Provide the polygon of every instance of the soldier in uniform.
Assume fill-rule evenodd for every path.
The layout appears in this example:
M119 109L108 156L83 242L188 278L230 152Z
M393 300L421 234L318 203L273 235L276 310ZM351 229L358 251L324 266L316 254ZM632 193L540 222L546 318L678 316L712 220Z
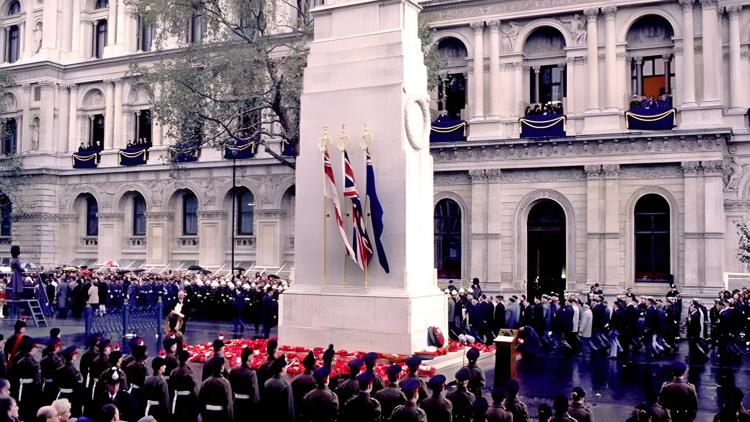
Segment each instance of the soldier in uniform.
M87 338L85 343L87 348L80 358L79 367L84 380L84 388L88 391L94 380L89 375L89 371L91 364L97 355L97 346L100 340L99 335L92 335Z
M465 367L458 370L455 375L456 383L456 388L445 396L451 403L453 407L453 422L470 422L472 418L472 407L475 400L475 395L469 391L468 392L467 386L470 375L470 371Z
M165 378L166 362L164 358L158 356L153 359L151 363L153 374L145 379L142 390L144 399L144 409L142 414L145 416L152 416L159 422L167 422L170 414L169 403L169 392L167 382Z
M300 415L302 412L302 408L304 396L309 392L315 389L316 383L313 374L315 367L315 358L313 353L309 352L303 360L304 372L294 377L290 383L292 388L294 398L295 410L295 415Z
M469 370L468 390L472 392L476 397L481 396L485 383L485 377L484 372L481 368L477 366L477 361L480 355L480 351L475 347L471 347L466 354L468 360L468 364L465 368Z
M163 341L163 345L165 353L164 358L166 362L166 379L168 380L173 370L179 366L179 361L175 354L177 350L178 344L176 337L168 337Z
M485 414L487 422L513 422L513 415L509 411L505 409L503 403L507 396L507 390L503 387L494 387L491 394L492 398L492 403Z
M394 410L390 420L392 422L427 422L428 420L425 411L417 406L417 401L421 387L421 383L419 379L415 378L407 378L401 387L408 401L405 404L397 406Z
M199 396L200 412L203 422L231 422L234 420L233 415L233 402L231 394L231 386L228 381L224 378L223 373L224 365L223 358L212 361L209 367L207 368L209 375L201 385Z
M299 419L303 422L337 422L339 403L337 395L328 388L328 380L330 373L330 366L324 366L312 372L316 382L316 388L305 395L303 400L302 413Z
M262 394L265 382L272 376L270 368L276 358L276 354L278 346L277 339L272 339L267 342L266 347L267 357L265 361L261 363L259 367L257 372L259 388L262 396Z
M172 420L175 422L196 422L198 413L196 402L195 384L193 371L187 364L190 354L185 350L178 350L177 357L179 361L179 366L172 371L168 382L172 396L171 406Z
M359 374L360 369L362 365L362 360L358 359L350 360L347 365L349 370L348 378L340 381L336 389L336 393L343 407L349 399L359 393L359 384L357 381L357 377Z
M412 356L405 361L408 371L406 377L399 382L399 386L403 389L403 387L407 380L412 379L417 379L420 383L420 388L418 401L420 401L427 397L427 392L423 381L419 378L418 371L422 361L420 357L416 356Z
M256 372L250 367L250 360L254 351L250 348L243 348L241 356L241 361L240 365L231 369L228 379L232 388L234 403L234 418L239 421L252 420L258 406L260 399Z
M83 378L80 372L75 366L73 362L77 356L77 347L73 345L62 350L61 354L65 362L64 366L57 371L55 375L55 383L59 389L56 399L60 399L64 398L69 400L71 404L71 415L74 417L80 417L82 410L82 396L84 389Z
M213 341L213 356L205 362L204 367L202 373L202 380L206 380L210 375L210 373L213 363L221 361L224 366L222 368L223 374L225 378L228 376L228 372L226 368L226 362L223 356L223 349L225 345L224 341L221 339L217 339Z
M344 406L343 411L343 422L381 422L382 418L382 412L380 403L375 399L370 396L373 386L375 378L371 373L365 372L357 376L357 380L359 387L359 392L353 397L348 400Z
M435 375L427 383L428 388L432 391L432 395L422 401L420 407L424 410L428 420L431 422L451 422L452 410L452 403L443 397L442 393L444 389L446 378L444 375Z
M568 414L578 422L593 422L593 415L590 406L584 402L586 394L584 390L581 387L577 386L572 389L571 397L572 401L569 405Z
M384 387L383 378L377 374L374 369L378 358L378 354L374 352L369 352L363 356L363 360L365 365L365 370L363 372L373 374L374 380L372 392L373 396Z
M41 375L42 379L42 386L43 404L48 405L54 400L57 394L57 387L55 383L55 373L66 364L60 353L61 347L61 342L58 338L46 348L46 353L40 362Z
M126 421L134 421L138 419L140 412L136 401L128 392L121 389L121 372L115 368L111 368L102 373L102 378L105 388L97 389L96 395L93 402L98 406L94 411L90 412L91 415L101 415L102 408L109 404L115 405L119 411L121 420Z
M12 389L20 409L21 420L26 421L32 421L36 416L36 411L39 407L41 388L41 381L40 366L36 359L32 354L34 346L34 341L29 337L24 337L18 350L17 357L10 373L11 380L11 385L15 385L16 388Z
M145 362L147 358L146 347L142 340L133 347L132 355L134 360L125 367L125 373L130 386L130 393L139 403L138 408L142 408L143 398L141 390L145 381L148 371L147 367Z
M286 357L282 354L273 363L270 368L272 376L265 382L261 402L262 411L265 416L262 420L284 422L294 422L294 410L293 395L291 387L288 382L283 376L283 372L287 364Z
M671 382L665 382L662 386L659 396L659 401L662 406L670 411L673 422L690 422L695 419L698 407L697 397L695 387L691 384L685 381L685 376L688 366L681 362L675 362L672 366L672 372L673 378Z
M103 339L97 344L98 353L89 366L89 370L88 374L90 381L88 388L88 398L93 401L97 386L99 377L110 367L109 356L111 352L111 341L108 339ZM97 408L101 406L95 405Z
M403 367L397 364L392 364L386 369L386 373L388 380L388 385L384 388L376 393L375 397L381 404L383 419L385 422L389 421L394 409L398 406L406 403L406 397L399 387L398 384L398 379Z
M121 391L128 391L130 387L127 381L127 378L122 368L123 354L120 350L115 350L110 353L109 358L109 368L115 368L119 372L120 388ZM98 384L105 386L106 384L106 380L105 378L106 372L107 371L103 372L98 381Z

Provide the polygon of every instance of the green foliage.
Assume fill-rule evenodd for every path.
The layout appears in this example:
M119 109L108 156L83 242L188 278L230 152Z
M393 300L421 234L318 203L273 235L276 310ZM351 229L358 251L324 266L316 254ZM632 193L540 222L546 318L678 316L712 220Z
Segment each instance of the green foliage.
M440 80L440 74L446 69L446 63L439 54L437 48L437 44L432 42L432 37L436 30L424 23L420 23L418 34L421 42L422 50L424 57L424 63L427 68L428 81L427 79L429 93L437 87Z
M270 0L129 0L130 4L136 8L146 21L155 24L157 29L156 47L164 50L174 45L182 45L153 65L134 64L131 68L131 75L148 90L152 100L154 115L168 128L168 134L182 143L194 144L197 140L204 145L219 147L235 139L254 140L262 144L265 137L272 136L297 146L299 141L299 114L303 70L306 64L307 46L312 36L310 20L304 3L275 2ZM203 42L185 47L191 20L198 16L204 31ZM284 164L294 166L284 158L276 156Z

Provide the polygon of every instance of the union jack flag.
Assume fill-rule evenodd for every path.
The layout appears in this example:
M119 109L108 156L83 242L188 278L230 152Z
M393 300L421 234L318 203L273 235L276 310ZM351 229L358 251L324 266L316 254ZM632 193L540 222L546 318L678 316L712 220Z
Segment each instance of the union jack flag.
M353 230L353 246L354 254L352 258L359 266L363 271L368 266L370 258L372 254L372 247L366 232L366 224L363 216L364 212L356 187L354 171L347 153L344 149L343 154L344 176L344 196L352 201L352 218L354 223Z
M328 151L323 152L323 166L326 179L324 183L324 196L332 201L334 208L334 214L339 231L348 255L353 256L354 253L345 233L344 223L341 212L339 198L337 193L336 184Z

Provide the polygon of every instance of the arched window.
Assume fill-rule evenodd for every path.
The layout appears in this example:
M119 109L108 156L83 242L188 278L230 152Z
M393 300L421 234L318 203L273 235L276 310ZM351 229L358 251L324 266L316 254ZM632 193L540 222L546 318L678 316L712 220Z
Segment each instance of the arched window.
M237 235L254 235L254 196L249 190L243 189L237 193Z
M107 44L107 38L108 24L106 19L102 19L96 22L94 30L94 34L92 42L92 56L96 58L103 58L104 49Z
M566 95L566 88L565 84L566 72L565 62L566 54L565 50L566 46L564 37L555 27L544 26L534 30L528 37L524 45L524 55L526 62L529 66L529 97L530 103L546 104L550 102L559 104Z
M12 155L16 154L17 150L17 124L15 118L11 118L5 120L3 127L2 145L0 143L0 155Z
M132 231L134 236L142 236L146 235L146 204L145 200L142 195L136 194L133 198L133 229Z
M99 151L102 151L104 146L104 141L105 119L103 114L96 114L90 119L89 136L89 146Z
M674 43L673 39L674 31L671 25L665 18L655 15L647 15L636 20L628 30L626 50L629 57L631 73L630 77L631 95L660 98L660 96L673 94L675 86Z
M96 200L93 196L88 196L86 200L86 236L98 236L98 204Z
M459 120L466 107L466 92L467 86L464 74L466 66L467 49L461 41L453 37L447 37L439 42L437 48L438 54L442 60L446 65L446 73L440 76L437 86L437 105L439 113L447 115L450 119Z
M20 54L20 31L18 25L11 25L7 30L6 58L7 62L12 63L18 61Z
M108 8L109 2L108 0L96 0L95 5L95 9L99 9Z
M461 209L456 201L449 199L443 199L438 202L435 208L434 217L435 264L439 278L461 278L461 259L462 255L461 240Z
M197 214L198 208L198 203L196 195L191 192L188 192L183 195L183 205L182 209L183 213L183 235L188 236L194 236L198 234L198 218Z
M0 194L0 236L6 237L11 236L11 224L12 204L8 197L4 194Z
M662 196L655 194L647 194L640 198L636 204L634 213L635 219L635 275L636 281L670 281L670 213L669 204Z
M21 11L21 6L19 1L12 1L8 7L8 16L18 15Z

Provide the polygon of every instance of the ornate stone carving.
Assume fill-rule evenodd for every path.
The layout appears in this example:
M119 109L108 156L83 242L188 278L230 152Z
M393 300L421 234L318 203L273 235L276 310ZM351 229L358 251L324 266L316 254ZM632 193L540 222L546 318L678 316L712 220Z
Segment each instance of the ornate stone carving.
M503 53L508 54L513 53L513 47L521 29L523 26L511 21L505 22L500 26L502 33L502 39Z
M467 185L471 183L469 176L466 172L440 172L434 174L434 184L437 186L448 186L463 185Z
M708 7L715 7L717 4L717 0L700 0L700 2L701 6L705 8Z
M681 168L682 166L684 176L686 177L693 176L697 176L698 171L700 167L700 162L696 161L687 161L681 163Z
M507 170L503 171L501 182L505 184L516 183L538 183L564 181L580 181L586 179L586 173L578 168L564 168L562 169L533 169Z
M601 174L602 169L602 165L588 165L584 166L584 174L585 172L587 178L592 179L598 179Z
M573 38L573 44L577 46L585 45L587 38L586 19L595 19L598 12L598 8L594 8L590 9L586 9L585 13L587 12L596 11L592 16L586 15L586 17L576 13L569 17L563 17L559 18L560 21L568 25Z
M620 165L618 164L605 164L607 165L602 165L602 171L606 178L610 179L619 177L620 171Z
M504 1L478 1L468 6L465 2L453 2L445 4L426 5L423 14L426 22L472 17L490 16L506 14L514 12L522 12L532 10L537 10L556 7L574 6L580 4L580 0L508 0Z
M281 184L281 176L262 176L264 177L259 177L260 181L259 198L262 204L271 204L275 196L278 192L280 188Z
M733 5L728 5L724 7L724 9L730 16L731 17L739 17L740 14L742 9L742 5L740 4L731 4Z
M148 185L149 190L151 194L151 199L152 199L151 203L153 208L161 208L163 204L164 198L164 183L157 181L151 181Z
M630 166L622 166L620 170L620 179L641 180L647 180L671 178L681 178L683 175L683 171L678 165L634 165Z
M613 19L615 16L617 10L617 6L613 5L609 5L601 8L603 14L604 14L607 19Z
M486 21L486 24L488 28L492 31L497 31L499 30L501 21L499 19L496 19L492 20Z
M701 161L701 167L703 170L704 175L710 176L723 175L724 169L724 160L712 160L710 161Z
M728 156L724 158L722 172L722 176L724 183L726 189L736 191L738 188L741 179L742 173L742 168L737 162L734 156Z
M484 27L484 22L482 21L474 21L469 24L470 28L474 31L483 31Z

